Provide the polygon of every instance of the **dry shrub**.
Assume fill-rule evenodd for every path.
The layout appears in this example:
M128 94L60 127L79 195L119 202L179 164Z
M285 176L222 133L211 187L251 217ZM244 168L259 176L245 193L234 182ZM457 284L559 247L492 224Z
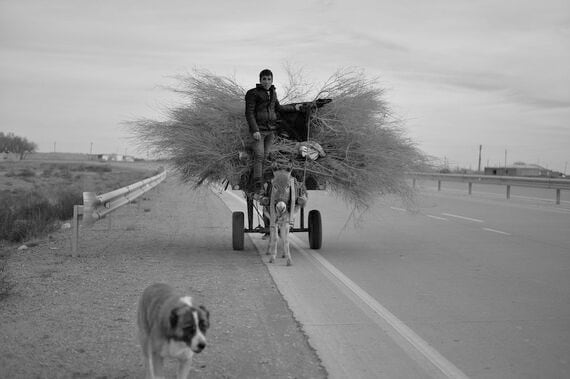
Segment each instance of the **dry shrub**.
M297 141L281 138L276 139L274 158L282 155L286 158L293 158L294 171L300 176L310 175L320 183L326 183L333 192L359 209L368 207L377 196L388 193L396 194L410 200L412 191L405 177L406 171L417 170L426 163L426 157L405 134L402 122L393 115L376 80L367 78L362 72L354 69L337 70L311 98L298 98L307 95L306 82L299 78L299 72L291 74L285 92L288 103L310 101L320 98L330 98L332 102L314 110L311 118L308 139L320 143L327 155L314 161L299 159ZM169 158L173 167L184 181L199 185L205 182L222 182L243 183L243 178L248 176L252 165L251 159L239 159L239 153L248 150L251 139L244 114L246 90L230 78L214 75L208 72L197 70L190 74L178 77L180 87L172 89L183 96L187 103L166 109L165 120L140 119L127 123L141 148Z
M229 78L216 76L204 71L196 71L194 75L178 76L180 87L172 90L182 95L189 103L184 106L174 107L166 110L166 121L143 119L128 123L142 149L171 160L173 168L178 171L184 181L194 181L199 184L205 181L220 182L241 171L243 165L238 158L239 152L245 150L250 139L244 116L244 102L245 90Z

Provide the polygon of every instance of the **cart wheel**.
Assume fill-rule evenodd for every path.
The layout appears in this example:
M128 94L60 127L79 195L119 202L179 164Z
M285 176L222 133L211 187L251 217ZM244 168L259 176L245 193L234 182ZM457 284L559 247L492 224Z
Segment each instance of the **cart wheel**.
M311 249L317 250L321 248L322 244L322 230L321 215L318 210L311 210L308 215L308 229L309 245Z
M232 242L233 250L244 250L244 213L237 211L232 213Z

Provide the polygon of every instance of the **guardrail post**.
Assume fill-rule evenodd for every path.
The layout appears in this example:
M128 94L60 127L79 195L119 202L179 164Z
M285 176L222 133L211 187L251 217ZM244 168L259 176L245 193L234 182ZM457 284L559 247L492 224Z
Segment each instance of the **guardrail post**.
M469 182L468 185L468 194L471 195L472 193L472 182Z
M507 185L506 188L506 198L509 199L510 199L511 186L509 185Z
M98 201L95 192L83 192L83 203L84 211L83 224L89 226L93 224L97 220L93 216L94 211Z
M78 246L79 232L79 221L78 219L80 214L82 214L83 208L83 206L78 205L74 205L73 208L72 231L72 237L71 241L72 247L72 257L77 257Z
M556 190L556 204L559 205L561 201L561 190L562 189L558 188Z
M438 191L441 191L441 180L438 180Z

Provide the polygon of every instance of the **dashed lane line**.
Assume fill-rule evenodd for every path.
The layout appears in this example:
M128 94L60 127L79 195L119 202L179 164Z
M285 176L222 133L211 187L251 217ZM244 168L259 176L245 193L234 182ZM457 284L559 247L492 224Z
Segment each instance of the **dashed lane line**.
M472 218L459 215L452 214L448 213L442 213L442 215L455 218L461 219L465 220L479 223L483 223L485 221L478 219Z
M457 215L448 213L442 213L442 215L450 217L457 218L474 222L480 223L484 223L484 220L477 219L464 216ZM511 234L506 232L494 229L488 228L483 227L482 229L486 231L496 233L498 234L510 236ZM426 214L427 217L438 220L443 221L448 221L448 219L446 218L428 214ZM390 207L391 209L399 211L406 211L405 209L401 208L394 207Z
M510 233L504 232L502 231L489 228L482 228L483 230L499 234L506 235L511 235Z
M438 220L444 221L448 221L448 219L446 218L441 217L433 215L427 214L426 215L427 217L432 218Z

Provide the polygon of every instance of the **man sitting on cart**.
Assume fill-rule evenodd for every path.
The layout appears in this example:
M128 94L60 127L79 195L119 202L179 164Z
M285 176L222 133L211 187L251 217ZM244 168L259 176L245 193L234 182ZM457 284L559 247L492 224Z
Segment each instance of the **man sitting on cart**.
M252 136L254 196L258 199L262 197L264 192L263 183L263 163L267 158L272 147L277 127L278 112L293 112L301 110L301 104L289 105L280 105L276 95L275 88L273 84L273 73L268 69L263 69L259 75L259 82L256 87L249 90L245 96L245 116Z

